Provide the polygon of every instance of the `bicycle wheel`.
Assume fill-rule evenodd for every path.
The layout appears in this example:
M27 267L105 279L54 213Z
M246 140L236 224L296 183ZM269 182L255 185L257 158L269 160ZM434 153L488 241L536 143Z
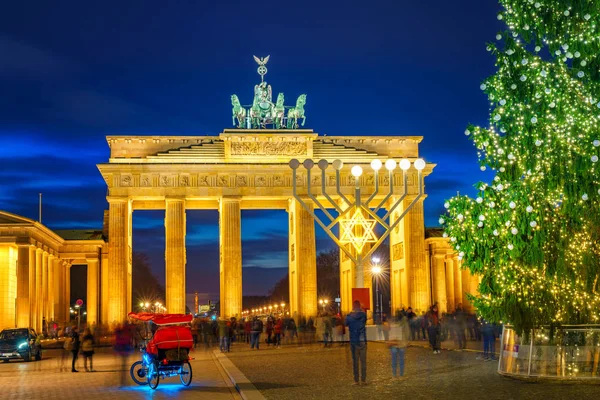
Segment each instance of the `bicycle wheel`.
M143 363L143 361L137 361L133 363L130 369L130 375L132 379L136 384L141 385L147 385L148 383L147 377L148 373L148 369Z
M185 361L180 368L179 373L181 382L184 386L188 386L191 384L192 378L192 369L191 364L187 361Z
M150 366L148 371L147 380L149 385L151 389L156 389L159 383L160 378L160 374L158 369L158 365L155 361Z

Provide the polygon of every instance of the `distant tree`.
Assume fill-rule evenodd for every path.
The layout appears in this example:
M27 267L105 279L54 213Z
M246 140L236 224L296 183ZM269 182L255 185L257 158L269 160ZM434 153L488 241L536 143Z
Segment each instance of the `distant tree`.
M132 286L133 304L135 309L137 304L142 300L150 300L159 301L164 304L165 293L165 289L163 285L161 285L156 277L152 272L148 256L145 253L133 252L132 257Z

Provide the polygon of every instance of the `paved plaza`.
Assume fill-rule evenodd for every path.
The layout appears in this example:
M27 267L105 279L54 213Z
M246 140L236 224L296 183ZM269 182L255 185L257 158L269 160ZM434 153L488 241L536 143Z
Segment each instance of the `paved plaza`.
M318 345L300 347L294 346L277 349L265 346L258 351L252 351L246 347L236 346L228 357L267 399L287 400L310 399L442 399L528 400L539 399L547 400L562 399L600 399L600 386L595 385L540 383L523 382L500 376L496 372L498 363L478 360L478 353L471 351L443 351L439 356L420 346L408 347L406 359L405 379L392 379L387 347L380 343L368 343L367 386L350 386L353 380L351 358L348 345L324 349Z
M388 349L383 343L368 343L368 386L351 386L352 376L351 358L348 345L324 349L318 344L301 346L289 345L278 349L264 345L259 351L249 349L247 345L234 343L231 353L224 355L216 350L197 349L193 353L193 381L190 387L181 386L178 377L163 379L155 392L146 386L135 386L128 374L129 366L140 357L136 354L128 358L125 363L108 348L101 348L95 356L94 373L85 373L82 358L78 362L79 373L70 373L70 359L63 358L64 350L46 350L41 362L20 362L0 363L1 399L144 399L148 398L161 399L171 398L186 399L261 399L293 400L302 399L375 399L382 398L488 400L555 399L599 399L600 386L583 384L534 383L505 378L496 373L497 363L478 360L479 353L472 350L461 351L445 350L437 356L425 348L425 343L413 342L407 353L405 379L391 379ZM244 398L236 391L235 384L241 388ZM470 347L475 348L480 342L469 342ZM444 347L452 348L450 342Z
M100 349L94 358L94 367L97 372L87 374L84 370L82 357L78 361L78 373L71 373L70 359L63 360L64 350L48 350L44 352L44 360L37 362L20 362L0 363L0 399L86 399L90 400L101 399L144 399L148 398L159 399L175 398L182 399L206 399L223 400L240 399L239 395L211 351L194 351L192 364L193 372L193 381L189 387L184 387L177 376L161 380L157 390L153 391L147 386L136 386L129 376L129 366L139 358L139 354L129 357L123 370L122 359L113 355L111 349ZM120 383L124 377L124 386Z

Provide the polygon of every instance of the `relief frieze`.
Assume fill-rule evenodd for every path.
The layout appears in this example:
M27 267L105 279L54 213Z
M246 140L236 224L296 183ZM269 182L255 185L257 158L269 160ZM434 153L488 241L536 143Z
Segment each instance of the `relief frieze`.
M307 144L304 142L231 142L231 155L256 155L297 156L307 154Z
M236 186L239 187L244 187L248 186L248 180L247 176L243 175L237 175L235 181Z
M224 187L228 187L229 185L229 176L227 175L219 175L217 178L217 186Z

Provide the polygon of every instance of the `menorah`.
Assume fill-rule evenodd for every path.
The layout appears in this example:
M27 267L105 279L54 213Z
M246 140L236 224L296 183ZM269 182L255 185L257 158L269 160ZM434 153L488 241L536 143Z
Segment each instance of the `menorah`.
M307 171L307 191L306 195L323 213L327 219L324 221L314 213L314 207L310 207L297 192L297 171L301 163L296 159L292 159L289 164L293 174L293 195L300 205L306 210L356 266L356 288L364 288L364 263L386 239L392 231L402 220L423 195L423 180L422 171L426 165L424 159L416 159L412 165L417 170L418 178L418 194L391 224L387 222L392 214L408 195L408 171L411 167L411 161L403 158L398 164L403 174L403 193L387 208L387 212L382 218L377 214L394 194L394 171L398 165L394 159L388 159L385 163L389 178L389 189L386 195L377 203L376 207L371 208L371 203L379 195L379 172L383 165L381 161L377 159L371 161L370 165L374 172L374 180L375 190L363 201L360 184L360 178L364 169L359 165L354 165L351 169L351 173L355 180L354 196L347 196L340 190L340 172L345 164L340 160L335 160L332 164L335 171L335 191L341 204L335 201L327 191L326 186L326 171L329 167L329 161L322 159L316 164L321 171L321 194L325 201L320 201L312 192L312 185L311 172L315 165L313 159L306 159L302 164ZM375 227L378 222L384 231L378 238L375 232ZM334 234L333 228L339 223L340 238ZM367 243L373 244L369 250L363 253L363 249ZM352 253L346 244L351 244L356 251L356 255ZM330 209L336 210L337 217L330 213ZM327 207L328 202L331 206Z

